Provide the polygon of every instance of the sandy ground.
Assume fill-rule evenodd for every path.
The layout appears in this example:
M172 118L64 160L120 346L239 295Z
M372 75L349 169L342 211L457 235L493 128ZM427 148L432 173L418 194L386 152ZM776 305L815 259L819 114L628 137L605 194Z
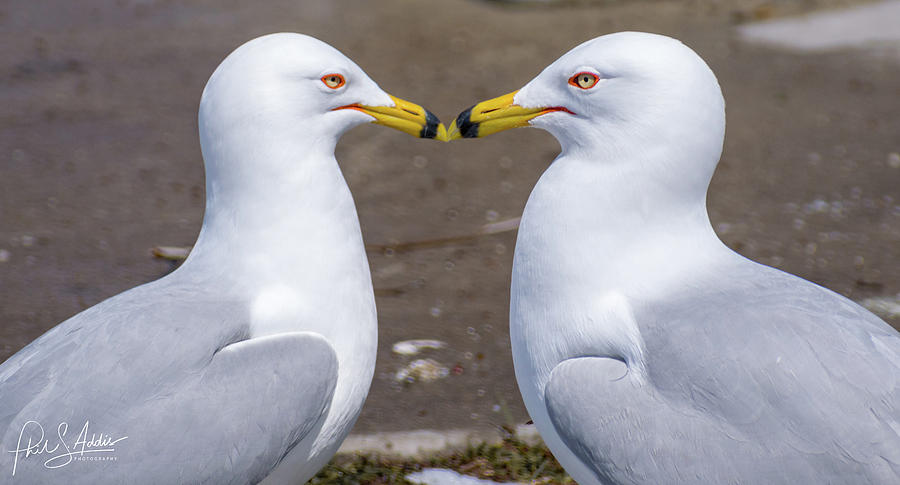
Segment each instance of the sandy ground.
M149 256L153 245L191 245L200 227L204 197L203 173L196 133L196 109L204 83L219 61L241 42L272 31L296 31L314 35L342 49L390 93L424 104L446 121L474 102L517 89L569 48L596 35L621 30L647 30L679 37L704 57L718 75L728 103L728 129L725 152L709 193L710 216L723 241L746 256L797 274L853 298L893 297L900 292L900 81L898 59L857 50L802 54L742 43L735 38L735 23L843 5L848 2L803 0L768 3L741 0L695 1L578 2L549 6L454 0L329 1L44 1L16 0L0 5L0 361L64 319L123 290L166 274L174 265ZM370 262L379 297L380 345L375 380L356 433L426 428L488 428L501 422L527 420L513 377L507 330L508 288L515 234L511 232L468 242L408 251L370 251ZM485 223L518 216L535 181L559 148L550 135L536 130L516 130L485 139L449 144L414 139L376 126L364 126L343 137L337 155L355 198L367 244L391 244L472 233ZM394 341L430 337L448 342L446 349L423 354L456 371L437 383L397 384L393 375L412 358L391 354Z

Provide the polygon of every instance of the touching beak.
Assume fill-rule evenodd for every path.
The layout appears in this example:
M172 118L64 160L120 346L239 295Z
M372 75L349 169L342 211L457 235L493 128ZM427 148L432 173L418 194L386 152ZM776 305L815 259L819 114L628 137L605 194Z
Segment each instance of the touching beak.
M420 138L427 138L448 141L445 127L436 116L421 106L399 98L389 95L395 106L391 107L385 106L371 106L356 104L342 106L334 109L352 109L360 111L376 118L373 123L390 127Z
M562 111L575 114L563 107L549 107L527 108L514 104L514 98L518 91L514 91L508 94L482 102L460 113L448 131L448 141L463 138L471 138L482 137L508 129L512 128L528 126L530 120L544 114L557 111Z

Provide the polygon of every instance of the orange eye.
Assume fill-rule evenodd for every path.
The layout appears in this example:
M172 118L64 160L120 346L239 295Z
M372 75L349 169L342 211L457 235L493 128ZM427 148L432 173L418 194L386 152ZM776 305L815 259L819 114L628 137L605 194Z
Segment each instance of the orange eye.
M344 77L340 74L332 73L334 74L327 74L321 78L322 82L328 87L332 89L337 89L343 86L346 82Z
M581 89L589 89L595 86L599 80L599 78L596 74L589 72L580 72L572 76L568 81L568 83Z

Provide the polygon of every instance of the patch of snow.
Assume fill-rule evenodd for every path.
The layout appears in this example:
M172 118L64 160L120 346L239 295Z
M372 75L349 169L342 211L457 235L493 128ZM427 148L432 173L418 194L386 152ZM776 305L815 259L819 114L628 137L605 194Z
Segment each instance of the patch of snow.
M440 363L432 359L418 359L397 371L395 375L395 380L399 382L405 382L410 383L418 381L423 382L430 382L445 378L449 375L449 369Z
M863 48L876 45L900 46L900 29L897 24L900 17L900 0L889 0L883 2L835 10L818 12L807 15L745 24L737 28L740 37L747 41L777 45L803 51L822 51L846 48Z
M446 343L440 340L424 339L419 339L415 340L411 340L399 341L393 344L392 350L395 354L410 356L415 355L426 349L440 349L445 347Z
M410 482L426 485L496 485L501 482L496 482L488 480L462 475L452 470L431 468L418 472L410 474L405 477ZM507 485L520 485L515 482L503 482Z

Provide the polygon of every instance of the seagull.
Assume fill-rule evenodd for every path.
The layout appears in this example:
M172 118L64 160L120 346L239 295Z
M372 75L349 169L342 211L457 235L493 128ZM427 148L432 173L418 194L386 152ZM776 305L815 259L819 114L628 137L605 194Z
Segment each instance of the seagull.
M5 483L56 484L130 483L135 484L302 484L330 459L357 419L371 383L376 358L377 318L370 273L354 203L333 153L340 135L359 124L374 122L420 137L445 139L446 132L435 116L419 106L387 94L346 56L324 42L302 34L278 33L251 40L231 53L213 73L204 90L199 107L199 134L206 172L206 210L198 240L184 264L168 276L114 296L62 322L0 365L0 481Z
M534 126L550 132L561 144L561 153L542 175L527 201L518 234L511 283L510 333L516 376L527 410L550 449L579 484L900 484L900 333L849 299L808 281L749 260L725 247L711 228L705 204L707 188L722 151L725 125L724 101L715 75L697 54L677 40L648 33L623 32L599 37L571 49L518 91L480 103L461 113L449 130L449 139L481 137L513 127Z

